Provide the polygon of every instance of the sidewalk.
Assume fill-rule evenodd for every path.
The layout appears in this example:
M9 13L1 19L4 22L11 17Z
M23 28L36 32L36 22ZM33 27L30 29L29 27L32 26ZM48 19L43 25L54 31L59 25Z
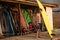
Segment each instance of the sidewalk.
M22 36L16 36L8 37L1 39L0 40L51 40L47 32L42 32L43 36L42 34L41 38L37 38L36 35L36 33L34 33ZM60 40L60 29L55 29L53 32L55 35L52 40Z

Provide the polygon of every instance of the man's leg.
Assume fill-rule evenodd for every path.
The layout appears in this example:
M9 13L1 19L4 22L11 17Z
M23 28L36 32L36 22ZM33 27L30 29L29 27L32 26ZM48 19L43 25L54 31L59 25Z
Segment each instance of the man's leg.
M36 36L38 39L39 30L38 28L37 32L37 36Z

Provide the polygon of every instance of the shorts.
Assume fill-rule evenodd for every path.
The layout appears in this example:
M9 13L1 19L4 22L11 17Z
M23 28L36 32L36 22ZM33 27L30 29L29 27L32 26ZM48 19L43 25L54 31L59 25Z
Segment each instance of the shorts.
M42 30L42 23L38 23L37 28Z

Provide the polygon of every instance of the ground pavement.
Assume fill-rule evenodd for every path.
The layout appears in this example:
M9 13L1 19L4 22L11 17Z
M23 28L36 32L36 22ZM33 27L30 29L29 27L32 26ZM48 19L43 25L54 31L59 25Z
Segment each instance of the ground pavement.
M47 32L42 32L42 34L40 38L38 38L36 37L36 33L32 33L27 35L21 36L16 36L6 37L0 36L0 40L51 40ZM56 34L53 38L52 40L60 40L60 29L57 29L52 32L55 34Z

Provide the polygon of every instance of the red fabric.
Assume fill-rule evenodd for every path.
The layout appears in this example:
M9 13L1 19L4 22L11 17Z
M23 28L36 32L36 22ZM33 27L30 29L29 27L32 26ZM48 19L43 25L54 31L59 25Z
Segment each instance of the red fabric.
M30 23L29 26L29 30L32 30L32 23Z

